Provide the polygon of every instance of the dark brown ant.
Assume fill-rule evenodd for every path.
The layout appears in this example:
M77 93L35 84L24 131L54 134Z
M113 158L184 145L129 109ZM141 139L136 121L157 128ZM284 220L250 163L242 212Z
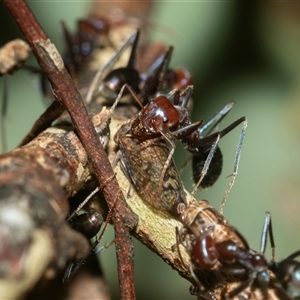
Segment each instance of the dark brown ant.
M107 20L103 16L101 18L91 15L84 19L79 19L77 22L77 28L74 34L70 33L65 23L61 20L61 25L66 45L66 50L63 56L64 65L74 80L77 80L77 74L85 68L92 57L92 52L96 49L107 45L112 46L108 37L110 26ZM25 66L25 69L40 76L40 85L43 96L50 99L54 96L52 96L51 86L46 77L39 67Z
M109 26L108 21L101 17L101 18L91 15L85 19L81 19L77 21L77 28L76 33L72 35L68 30L64 22L61 22L62 27L67 47L67 52L64 58L64 62L66 67L71 74L71 76L75 74L72 72L77 72L86 66L90 59L92 53L95 48L101 47L100 40L102 36L107 38L109 30Z
M205 279L201 276L201 272L211 271L217 279L215 279L215 284L219 284L233 279L241 282L238 286L228 293L224 295L226 299L231 299L238 295L255 282L262 288L262 292L266 294L266 288L271 286L271 278L269 274L270 265L264 256L267 242L268 232L270 238L272 253L272 258L271 262L274 261L275 246L272 229L271 217L269 211L265 215L264 224L262 234L260 252L252 250L243 236L233 227L228 222L220 212L215 209L205 200L191 202L188 206L182 203L177 207L180 218L185 227L180 230L176 227L177 245L180 257L179 244L182 244L190 254L191 258L190 272L196 283L198 288L195 289L199 297L205 299L214 299L213 296L207 297L207 291L208 287L205 284ZM278 277L275 281L274 286L282 299L290 299L280 284L282 281Z
M159 182L159 187L162 187L164 177L173 155L175 146L171 140L169 135L164 133L164 131L174 127L178 122L178 118L181 117L175 106L171 103L167 97L162 95L154 98L144 107L141 102L130 86L124 84L115 102L118 102L121 98L126 87L130 93L142 109L141 110L136 117L130 120L130 129L127 134L130 137L138 141L142 147L147 147L163 138L169 142L172 146L172 147L162 170ZM199 125L192 124L185 130L194 131ZM167 119L163 116L167 110L170 118ZM180 132L172 131L172 135L176 136L177 132L179 137ZM186 93L189 97L190 86ZM179 98L179 93L177 93L177 98ZM119 138L117 138L118 143Z
M147 104L144 107L135 93L128 85L124 85L120 92L116 101L118 101L122 96L124 89L127 88L133 97L142 109L135 118L130 121L131 126L130 135L135 139L139 140L144 145L153 143L158 139L164 138L171 145L170 152L162 172L159 186L162 186L164 176L173 155L175 148L172 138L180 140L185 148L193 154L205 156L205 162L197 183L191 195L196 193L198 187L207 173L221 137L225 135L241 123L243 123L234 163L231 182L222 202L221 207L223 207L228 194L234 183L236 176L243 143L247 126L247 121L245 117L240 118L221 131L203 136L203 132L209 127L215 127L230 110L235 102L232 102L227 105L215 116L201 127L202 120L192 123L190 119L190 115L186 107L189 99L192 93L193 87L189 86L183 91L173 90L167 96L161 95L154 98Z
M99 187L97 187L86 197L72 213L68 218L67 221L74 229L80 232L84 235L89 239L90 239L96 235L99 231L101 227L103 222L103 218L101 214L92 209L90 209L84 213L80 214L79 213L83 208L95 194L99 192Z
M73 275L85 264L112 244L112 242L100 248L96 248L100 241L108 225L111 215L111 209L108 214L103 228L98 237L97 238L97 234L100 230L103 223L103 219L102 215L95 211L91 209L81 214L77 214L87 203L99 190L100 190L98 186L94 191L90 193L88 197L83 201L80 204L73 213L69 216L67 220L73 228L81 233L88 239L96 237L92 244L91 249L87 257L78 262L73 262L68 265L65 271L63 278L63 283L68 283ZM116 203L112 206L116 205Z
M92 88L88 94L87 98L87 102L89 102L95 90L97 89L99 93L109 101L115 100L124 84L128 84L135 92L139 94L143 102L147 101L153 96L162 91L169 91L175 88L185 88L193 82L190 72L186 68L169 69L169 65L173 49L173 47L169 47L167 51L156 59L145 73L141 73L137 70L136 63L136 55L140 33L140 31L138 30L132 34L115 53L113 57L99 70L92 85ZM132 46L128 61L126 66L109 71L110 69L131 43ZM99 79L108 71L110 72L102 79L98 86ZM127 89L122 95L128 95Z

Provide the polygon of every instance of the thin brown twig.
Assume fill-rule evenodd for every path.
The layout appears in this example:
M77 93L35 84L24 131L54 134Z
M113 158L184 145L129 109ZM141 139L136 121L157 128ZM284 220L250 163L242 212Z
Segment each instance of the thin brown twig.
M23 0L3 0L6 6L10 12L26 38L32 49L42 70L47 76L52 86L54 95L61 100L69 114L77 131L78 135L84 146L93 167L94 171L109 207L112 207L114 202L117 201L118 205L113 211L113 220L115 231L115 239L120 291L120 299L135 299L135 294L133 272L133 246L130 234L130 230L134 227L137 222L137 217L128 207L114 175L111 165L103 148L99 140L82 101L81 96L64 66L63 62L58 52L38 23L26 4ZM111 179L107 182L107 178Z
M46 110L37 120L28 134L27 134L19 145L19 147L26 145L28 143L36 137L43 131L50 127L53 121L57 119L65 110L64 106L63 105L60 101L56 100L54 100L51 104Z

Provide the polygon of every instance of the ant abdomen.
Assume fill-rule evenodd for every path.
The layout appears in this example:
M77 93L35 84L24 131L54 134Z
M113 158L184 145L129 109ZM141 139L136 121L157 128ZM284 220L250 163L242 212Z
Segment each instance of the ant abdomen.
M103 217L97 212L93 210L89 210L91 211L85 212L77 216L73 219L71 224L73 228L77 231L81 233L89 239L90 239L96 235L99 231L103 223Z
M201 188L207 188L213 185L219 177L221 173L223 164L223 158L222 153L219 147L217 147L211 162L210 167L209 167L205 176L201 182L200 185ZM208 156L210 151L210 150L209 146L205 149L194 155L193 154L192 161L193 179L196 184L199 180L202 174L203 168Z
M124 67L113 70L109 73L107 75L100 84L99 91L106 99L110 101L114 101L117 97L120 91L124 84L129 84L135 92L139 92L139 82L140 80L138 71L136 69L129 67ZM122 95L124 96L130 94L126 89Z

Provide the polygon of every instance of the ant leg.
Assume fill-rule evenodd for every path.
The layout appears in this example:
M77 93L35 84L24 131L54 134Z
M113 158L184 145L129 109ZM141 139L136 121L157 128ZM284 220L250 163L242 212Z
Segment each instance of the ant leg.
M108 116L106 117L109 118L110 118L112 114L119 102L122 97L126 87L128 91L129 91L134 99L138 104L139 105L143 108L143 105L136 94L134 92L131 87L127 84L124 84L121 89L117 97L114 101L113 105L110 107ZM104 123L103 121L102 123Z
M231 101L226 105L215 115L209 120L199 128L199 131L200 135L204 135L203 134L208 128L212 126L212 128L208 131L206 135L209 135L223 119L231 110L233 107L235 103L235 101Z
M159 186L159 190L163 189L162 188L164 177L169 166L171 162L173 155L175 151L175 145L169 137L161 131L160 132L162 136L163 136L166 141L168 141L171 146L169 155L168 156L164 164L164 166L161 173L160 177Z
M178 171L179 174L181 175L185 168L192 159L193 157L193 155L190 155L185 161L182 165Z
M189 270L190 268L190 272L193 278L197 284L200 291L203 291L201 292L205 291L205 288L196 275L193 269L192 263L190 263Z
M136 63L136 52L139 39L140 31L141 30L136 30L136 32L133 43L132 48L129 59L127 65L127 67L134 68L134 67Z
M90 254L87 258L82 260L77 263L71 263L67 266L62 279L63 284L65 284L69 283L71 279L81 267L97 255L99 254L108 248L114 241L113 239L113 241L106 245L102 247L101 247L95 251L94 251L93 255Z
M147 95L153 95L157 96L159 95L159 91L161 91L165 89L165 82L164 80L168 69L172 54L174 48L171 45L166 52L158 57L152 64L148 69L148 70L140 75L141 79L141 84L140 89L142 92L143 98Z
M219 210L223 215L223 209L226 201L231 190L233 186L237 175L242 149L242 147L244 142L247 126L247 119L244 117L240 118L240 119L233 123L238 123L237 125L241 122L243 121L243 126L240 135L235 156L233 167L233 171L232 171L231 175L227 176L227 177L231 176L231 178L232 178L226 191L221 202Z
M130 174L129 174L130 172L126 166L123 159L122 158L122 152L119 150L115 155L112 164L112 168L115 169L117 165L118 162L120 162L120 165L123 172L125 176L129 182L130 185L129 186L126 195L128 196L126 197L131 197L131 192L132 180Z
M159 184L159 190L162 188L164 177L168 168L170 165L173 155L175 151L175 145L169 137L169 135L164 133L160 130L159 131L161 135L161 136L154 138L148 140L143 142L141 148L140 146L140 150L149 146L154 145L156 141L160 141L163 139L167 141L170 145L170 151L168 156L164 164L163 168L161 172Z
M127 89L130 93L134 99L140 107L142 109L144 106L136 94L130 86L131 85L126 84L125 83L120 91L119 95L118 94L118 98L121 98L125 88L127 88ZM116 104L112 105L115 106L116 106ZM122 95L120 96L119 96L120 94Z
M109 69L112 65L116 63L116 62L127 47L134 42L139 34L139 30L135 30L129 37L116 51L114 55L110 58L110 60L101 67L97 72L90 86L86 97L84 102L87 104L91 101L93 95L98 85L98 83L100 79L103 75L105 71Z
M271 216L270 212L266 212L265 215L263 227L262 232L260 247L260 253L264 255L267 243L268 233L269 235L272 252L272 256L271 260L274 261L275 259L275 245L273 231L272 227Z
M192 192L192 197L196 193L197 189L201 183L203 179L206 174L212 159L216 150L219 139L228 133L241 123L243 123L243 127L241 131L238 144L234 162L233 167L233 171L231 175L232 179L227 189L221 202L220 208L220 212L223 213L223 208L230 192L234 184L237 173L242 147L244 140L247 127L247 121L245 117L242 117L231 124L221 131L215 133L199 139L197 143L193 146L198 149L198 151L210 149L208 156L207 156L202 170L199 176L200 177Z
M203 145L211 143L212 140L213 142L218 135L221 137L219 138L221 138L230 132L241 123L244 123L240 136L240 140L241 138L241 136L245 135L245 133L247 126L247 120L245 117L241 117L232 123L224 129L218 132L212 133L214 134L206 135L205 137L201 138L195 146L199 147L203 147Z
M294 252L282 260L281 262L289 260L292 260L297 257L300 256L300 250L298 250Z
M192 196L194 196L197 191L197 190L206 174L217 147L220 139L222 137L219 135L217 135L217 137L215 141L212 145L209 153L205 162L198 181L195 185L191 193Z

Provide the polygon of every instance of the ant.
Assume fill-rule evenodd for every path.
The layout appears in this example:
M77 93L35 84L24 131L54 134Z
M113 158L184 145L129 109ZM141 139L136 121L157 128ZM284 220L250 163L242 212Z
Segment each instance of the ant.
M129 85L124 85L119 94L116 100L117 102L122 97L125 87L140 106L141 110L136 117L129 121L130 125L130 129L129 136L139 141L143 147L149 146L160 139L164 139L171 145L170 152L161 173L159 187L162 187L164 177L173 155L175 148L172 138L181 141L184 147L193 154L201 156L201 159L205 159L204 165L197 183L191 194L194 195L206 174L212 161L216 165L213 160L214 154L217 148L220 138L225 135L241 123L243 123L243 127L241 132L234 163L232 178L221 205L222 210L226 199L234 183L236 176L247 125L247 121L245 117L240 118L221 131L203 136L203 132L210 126L215 127L231 109L234 103L232 102L225 106L219 113L201 127L202 120L192 123L190 119L190 115L186 107L193 90L193 86L188 86L185 90L181 91L175 89L165 96L160 94L154 98L144 106Z
M175 88L182 89L193 83L192 77L189 71L185 68L169 69L169 65L173 50L173 46L169 47L167 51L159 56L144 73L140 73L137 69L136 64L136 55L140 33L140 30L136 30L129 37L116 51L112 58L104 66L98 70L97 74L94 79L92 84L92 88L88 94L87 99L87 104L91 99L96 88L103 97L109 101L115 100L124 84L130 85L134 91L140 95L143 101L163 90L170 90ZM110 69L124 52L131 43L132 46L126 67L120 67L108 72L101 81L98 85L99 80L104 74L104 72ZM123 96L128 95L128 91L124 91Z
M64 283L68 283L73 275L85 264L97 255L109 247L113 242L113 241L106 245L97 249L96 248L100 241L108 225L111 215L112 210L115 204L115 202L108 214L103 228L98 237L96 235L100 230L104 222L102 215L92 209L91 209L81 214L77 214L86 204L100 189L99 186L92 191L86 199L82 202L80 204L72 214L68 217L67 222L77 231L81 233L88 239L96 237L94 242L92 244L91 249L87 257L83 259L78 262L73 262L68 265L65 271L62 281Z
M64 58L65 66L73 78L76 78L75 74L79 71L86 67L87 63L90 61L93 50L94 50L103 46L100 40L102 36L106 42L109 46L112 46L110 41L108 37L110 27L108 21L103 16L101 18L91 15L84 19L79 19L77 22L77 28L76 33L72 35L68 30L64 22L61 22L61 24L67 47L67 52Z
M84 69L92 58L92 53L94 50L103 46L100 41L101 37L105 37L107 44L111 46L111 44L108 38L109 28L108 21L102 17L101 18L91 15L84 19L79 19L77 22L77 31L73 34L70 33L64 21L60 22L67 48L66 52L63 56L64 65L75 82L77 79L77 74ZM38 67L26 66L25 69L40 76L40 85L42 93L46 98L53 99L50 83L43 72Z
M177 210L184 227L180 229L176 228L177 248L180 258L181 256L179 246L181 243L191 255L190 273L198 286L192 290L204 299L214 299L213 295L207 293L208 289L204 284L205 278L200 279L201 273L205 274L206 271L211 271L215 278L215 285L233 280L243 281L235 288L225 295L225 298L231 299L241 294L247 287L251 286L256 282L263 290L266 295L266 288L269 286L276 288L276 292L280 294L280 299L291 299L286 291L281 279L278 275L279 266L281 266L290 260L299 255L300 251L296 252L286 259L278 264L274 263L275 247L270 213L266 211L262 233L260 251L257 252L251 249L243 236L232 226L229 223L219 211L215 209L205 200L193 201L187 206L182 203L177 206ZM272 252L272 258L269 264L264 256L266 247L268 232L270 240ZM298 274L287 271L286 274L295 287L298 282L292 282ZM275 282L272 281L269 272L273 268L276 278Z

